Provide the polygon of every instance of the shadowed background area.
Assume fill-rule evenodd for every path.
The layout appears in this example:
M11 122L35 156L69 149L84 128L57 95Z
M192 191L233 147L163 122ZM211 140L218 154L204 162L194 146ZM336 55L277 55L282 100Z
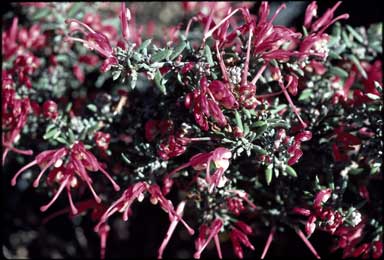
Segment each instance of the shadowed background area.
M40 206L48 200L47 192L35 190L26 178L22 178L15 187L10 187L10 181L14 173L24 165L30 158L20 162L10 155L6 165L2 167L1 181L2 203L1 210L2 214L2 254L8 258L64 258L68 257L83 258L99 258L99 238L93 230L94 224L87 218L77 217L70 219L67 214L61 215L44 224L44 218L61 209L67 207L66 198L61 199L47 212L43 214L39 210ZM108 238L106 256L120 258L127 257L154 258L168 228L168 215L158 207L153 207L146 198L142 203L135 203L132 209L134 213L128 222L123 222L120 217L113 217L110 222L112 229ZM180 20L184 12L179 2L145 2L137 4L137 24L145 23L149 19L155 23L157 36L162 34L162 28L179 23L186 24L188 20ZM366 25L382 21L382 16L378 1L344 1L336 13L350 13L349 23L353 26ZM303 242L294 235L293 231L287 229L284 233L278 233L274 241L290 241L285 243L274 242L269 253L269 257L288 256L312 257L311 253L303 246ZM194 254L194 242L185 231L178 227L182 231L175 233L165 252L164 257L189 258ZM275 24L281 24L300 27L304 18L304 13L307 2L288 2L287 7L275 21ZM245 258L259 258L269 231L265 230L251 238L256 251L246 251ZM327 235L317 232L312 236L311 240L321 255L327 258L331 238ZM9 25L14 15L20 13L20 8L14 4L7 3L2 10L2 23L3 29ZM227 241L222 243L223 255L233 255L231 243ZM204 253L204 258L217 257L212 243ZM325 1L318 1L319 13L323 13L330 6ZM271 14L275 11L282 1L271 2ZM256 2L251 10L254 14L259 7L260 2ZM178 194L170 194L171 198ZM25 175L32 175L31 171Z

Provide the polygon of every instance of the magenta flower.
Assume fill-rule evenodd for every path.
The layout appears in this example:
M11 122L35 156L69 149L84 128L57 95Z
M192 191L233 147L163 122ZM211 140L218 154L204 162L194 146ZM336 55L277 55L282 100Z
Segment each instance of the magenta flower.
M100 170L110 181L117 192L120 188L111 177L101 166L93 154L86 150L82 142L75 142L71 148L64 147L54 150L49 150L42 152L35 157L35 160L24 166L16 173L11 182L12 186L16 185L16 180L19 175L27 169L37 164L42 169L38 176L33 183L34 188L38 187L41 178L47 169L48 170L52 165L60 170L53 170L50 179L52 179L52 175L60 183L60 187L51 201L51 202L46 205L41 207L41 211L46 211L56 200L64 188L66 188L69 200L73 213L76 214L77 210L72 201L70 190L73 185L75 188L78 179L84 181L90 189L96 201L100 204L101 200L100 197L96 194L92 186L92 180L86 170L93 172ZM63 165L66 155L67 157L67 162Z
M237 257L241 259L243 258L243 251L241 245L242 244L247 247L253 250L255 249L253 245L250 242L247 235L251 233L246 233L234 227L233 226L230 235L230 239L231 239L234 251ZM248 229L245 230L249 231Z
M96 145L100 150L104 151L108 150L109 144L110 143L111 135L108 133L106 133L99 131L95 133L94 138Z
M130 33L128 25L128 21L132 20L131 19L131 14L129 9L127 8L126 7L125 2L122 2L121 4L120 21L121 25L121 29L123 37L126 41L129 41L130 35Z
M45 35L40 32L40 26L36 24L30 27L29 30L25 28L18 28L18 17L14 17L12 24L8 31L4 31L2 34L2 45L3 57L7 60L15 54L26 54L30 51L34 49L39 49L45 46L46 39Z
M218 255L221 260L222 256L219 240L218 235L223 224L223 220L219 218L216 218L211 224L209 228L204 224L200 226L199 235L195 241L195 245L196 251L194 254L194 259L199 259L203 251L212 239L213 238L214 238L216 247L218 252Z
M3 149L2 158L3 165L9 150L19 154L30 155L34 154L32 150L21 150L14 147L14 143L19 139L21 131L26 123L30 112L31 111L31 107L29 98L24 98L22 99L16 98L16 91L11 86L13 85L13 81L3 70L2 91L2 145Z
M193 114L195 118L197 124L205 131L207 131L209 127L208 124L208 118L211 116L221 128L228 124L227 120L219 106L219 101L225 108L234 108L238 105L233 95L221 82L217 81L212 82L208 87L208 81L206 77L202 77L200 81L200 89L196 88L193 92L193 95L187 95L185 104L187 109L192 105L189 103L193 102ZM223 94L222 91L226 91ZM216 99L218 96L219 100ZM213 91L212 93L211 88Z
M226 180L225 176L223 174L229 166L229 160L232 156L231 151L223 147L219 147L213 151L206 153L201 153L197 154L190 158L189 162L182 165L178 167L164 177L163 180L167 187L165 190L169 190L173 182L169 180L173 175L184 168L191 167L198 171L206 169L206 174L205 179L209 187L208 189L211 193L215 187L221 187L225 184ZM211 163L213 162L216 169L212 175L210 174L211 168Z
M165 249L169 241L172 236L174 231L182 216L186 202L185 201L181 201L183 202L180 202L176 210L177 217L178 216L180 216L180 218L176 217L173 218L173 220L171 220L171 223L164 239L158 251L158 259L162 259L162 256Z
M43 114L46 118L55 119L57 118L58 114L58 108L57 104L53 101L52 100L48 100L43 103L42 111L43 109Z
M68 36L67 40L80 42L84 44L88 49L95 50L99 53L105 58L114 57L112 48L106 35L96 31L86 24L78 20L74 19L66 19L66 23L69 24L75 23L73 24L79 25L75 28L70 28L72 34L73 33L79 31L83 33L86 39L84 39Z
M153 205L159 204L164 211L168 213L169 217L171 223L166 235L159 249L158 254L159 252L158 258L162 258L162 254L172 235L179 221L185 226L191 236L194 234L194 230L182 219L182 214L185 206L185 202L181 202L178 207L176 212L171 201L165 198L165 197L160 189L160 187L155 184L151 185L145 182L138 182L125 190L122 196L118 199L103 213L94 229L96 232L100 232L101 228L107 223L108 219L112 215L117 212L122 212L124 221L128 220L131 205L135 200L142 201L144 198L144 193L147 192L150 194L150 200Z

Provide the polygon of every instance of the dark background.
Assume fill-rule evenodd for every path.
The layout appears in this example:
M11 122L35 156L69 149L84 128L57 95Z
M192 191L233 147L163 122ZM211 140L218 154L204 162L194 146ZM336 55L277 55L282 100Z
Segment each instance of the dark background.
M59 199L45 215L38 210L42 204L49 201L45 191L37 191L32 187L31 183L19 182L18 187L10 187L10 178L22 165L15 160L11 152L0 176L2 200L1 213L2 246L1 251L5 257L56 258L68 257L79 258L99 258L99 238L93 230L94 224L89 217L77 217L72 220L66 215L59 216L42 226L42 218L57 210L67 206L66 198ZM107 257L117 257L154 258L168 228L169 223L167 214L158 207L152 206L147 199L140 203L135 203L132 209L134 213L128 222L123 222L120 217L115 217L109 222L112 228L107 243ZM354 26L365 25L382 21L382 9L379 1L344 1L338 9L336 14L349 13L350 17L348 23ZM293 231L287 229L282 233L277 233L267 257L298 257L307 259L312 257L311 253ZM176 232L170 242L163 257L184 258L190 258L194 251L194 239L187 234ZM297 16L292 20L276 20L277 23L285 22L290 25L301 27L304 18L305 2L287 2L286 17ZM310 240L323 258L328 258L331 241L331 236L316 231ZM255 251L244 249L244 257L259 258L263 249L269 230L265 231L250 238L255 247ZM234 258L231 242L222 243L223 254ZM331 6L328 2L318 1L319 9L317 13L321 14ZM204 250L203 258L216 258L216 250ZM2 9L2 15L13 8L10 3L5 3ZM258 9L258 2L251 11L255 14ZM272 9L277 7L281 2L274 2ZM183 230L179 226L177 230ZM333 256L339 257L339 253Z

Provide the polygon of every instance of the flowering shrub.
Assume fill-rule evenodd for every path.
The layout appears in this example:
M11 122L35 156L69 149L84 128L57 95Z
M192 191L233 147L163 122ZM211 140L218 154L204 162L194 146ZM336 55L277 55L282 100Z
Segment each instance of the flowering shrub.
M3 23L2 44L2 160L6 185L23 192L22 186L32 184L38 193L50 197L50 202L39 208L45 215L42 225L65 213L75 224L77 217L89 220L100 239L100 258L110 256L108 236L121 230L110 224L118 218L131 222L137 208L148 202L159 206L168 214L169 226L157 251L158 259L167 255L167 246L177 240L174 232L184 232L194 244L194 248L189 248L188 257L202 258L215 247L219 258L235 256L241 258L257 254L264 258L274 243L282 240L277 236L291 231L317 259L321 255L310 241L313 234L322 233L333 239L331 252L341 252L343 257L379 258L382 254L382 199L380 195L383 140L382 97L382 23L356 28L344 24L350 15L338 13L339 1L320 15L316 1L309 4L300 28L291 28L275 24L275 19L287 7L284 3L271 13L269 2L262 2L256 14L251 12L252 3L180 3L188 19L183 23L169 27L164 35L154 33L153 24L139 25L136 19L138 5L75 3L22 3L18 6L21 17L15 16ZM64 188L70 206L62 206ZM260 238L267 238L263 248L255 247L262 242ZM36 197L40 205L45 200ZM179 222L184 229L177 230ZM227 250L227 243L234 251Z

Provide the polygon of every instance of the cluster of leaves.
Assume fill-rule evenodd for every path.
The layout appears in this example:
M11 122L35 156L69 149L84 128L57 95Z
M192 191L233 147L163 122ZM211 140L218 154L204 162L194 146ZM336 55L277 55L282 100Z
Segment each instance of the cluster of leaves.
M317 229L335 236L335 249L342 248L344 256L379 256L382 236L382 200L380 194L383 141L381 52L382 23L366 28L354 28L335 23L329 36L323 31L335 21L331 19L339 2L311 25L316 3L311 3L307 9L305 25L300 33L271 23L284 6L283 4L269 20L269 5L263 1L258 16L254 16L244 7L198 14L192 17L185 31L173 28L176 36L166 43L161 39L142 40L142 31L134 26L134 15L123 4L117 8L80 3L66 4L42 3L20 8L31 22L41 25L40 31L45 37L45 44L31 52L40 60L35 71L29 74L30 84L14 73L20 65L15 60L27 50L23 49L3 59L3 90L13 88L16 92L16 99L27 98L33 109L19 135L3 135L3 148L16 151L13 146L31 149L39 153L34 162L44 170L53 165L53 169L41 189L61 190L71 180L70 188L77 189L76 198L83 199L92 194L96 202L82 205L79 201L71 205L72 214L76 215L93 207L93 220L98 223L95 229L101 237L101 256L105 254L105 241L109 230L108 219L118 210L126 221L131 213L130 205L136 200L140 201L149 193L152 204L159 204L169 215L171 224L159 251L161 256L178 222L182 222L192 235L194 227L199 230L194 257L198 258L212 238L221 257L220 241L231 240L236 256L243 258L241 244L253 250L252 239L255 230L271 230L264 252L264 257L275 233L292 228L314 254L319 256L307 238ZM104 186L102 180L94 179L95 189L103 194L103 200L93 193L85 193L78 181L82 180L91 187L85 171L103 171L110 168L114 180L123 191ZM22 31L14 19L12 25L3 31L3 42ZM66 156L42 156L43 152L58 151L65 146ZM62 178L61 167L70 172L71 179ZM96 157L107 163L108 167L101 166ZM7 123L3 121L3 131L9 131ZM117 32L120 19L122 37ZM301 230L301 224L305 225L306 237ZM366 234L355 238L356 231ZM79 32L84 35L79 38L72 36ZM179 202L176 210L172 202Z

